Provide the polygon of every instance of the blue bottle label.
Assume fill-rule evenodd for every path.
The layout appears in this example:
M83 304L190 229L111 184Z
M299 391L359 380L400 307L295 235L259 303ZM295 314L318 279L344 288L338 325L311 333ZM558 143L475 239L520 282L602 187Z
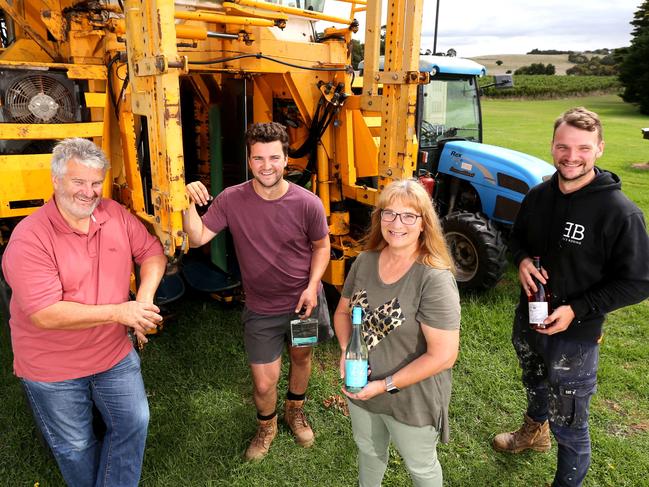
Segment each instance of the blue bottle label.
M354 388L362 388L367 384L368 364L367 360L345 360L345 384L347 388L353 387Z

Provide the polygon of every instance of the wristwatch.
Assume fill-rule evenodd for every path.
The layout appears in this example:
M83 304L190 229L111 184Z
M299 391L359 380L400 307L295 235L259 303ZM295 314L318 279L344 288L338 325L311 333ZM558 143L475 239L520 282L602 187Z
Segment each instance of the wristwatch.
M391 394L395 394L399 392L401 390L393 383L393 379L392 375L385 377L385 379L386 391L390 393Z

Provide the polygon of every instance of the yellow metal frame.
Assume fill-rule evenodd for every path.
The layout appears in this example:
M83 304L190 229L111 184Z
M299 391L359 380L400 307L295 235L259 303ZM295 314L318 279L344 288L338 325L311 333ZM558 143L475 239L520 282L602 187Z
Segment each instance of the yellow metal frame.
M154 209L155 230L161 241L167 255L174 256L177 248L186 247L186 236L183 231L181 212L189 206L185 191L181 125L180 118L179 67L186 65L177 52L174 19L174 0L161 0L154 2L143 0L125 0L128 63L131 80L131 109L133 114L146 117L150 149L149 153L153 186L151 193ZM146 31L149 36L134 35Z
M0 7L13 19L19 40L0 54L0 68L57 70L76 80L86 80L85 105L92 115L85 123L35 125L0 123L0 140L63 138L72 135L92 138L106 150L112 163L111 180L105 191L125 204L157 233L169 257L178 256L188 248L180 213L188 207L184 176L183 129L180 114L180 82L189 76L201 106L206 107L217 98L221 84L229 78L245 78L251 82L253 94L253 121L272 121L274 99L292 100L303 124L290 130L293 141L303 140L318 103L340 103L338 114L319 141L313 190L321 198L330 223L332 245L338 257L332 261L324 279L341 286L347 260L360 252L360 245L349 237L349 213L334 211L346 198L373 206L382 188L392 179L413 177L416 161L415 120L417 85L426 81L417 70L423 0L390 0L387 9L386 55L383 72L378 70L381 17L381 1L344 0L350 7L349 17L340 17L253 0L232 0L215 9L175 10L174 0L124 0L124 13L115 4L101 7L112 14L104 19L68 9L75 0L0 0ZM0 218L25 215L30 209L11 210L7 205L10 198L47 198L51 192L48 167L49 155L0 156L0 192L10 197L0 200ZM351 94L350 48L356 12L366 12L365 69L362 94L348 96L343 102L334 100L328 87L342 84L344 93ZM144 194L139 156L136 146L146 121L152 184L150 195ZM309 23L322 20L339 25L326 30L323 43L309 39ZM357 184L358 178L378 177L378 189ZM198 158L206 163L208 150L201 146ZM305 159L291 162L302 168L306 164ZM152 202L153 212L148 212L146 201ZM288 32L299 32L303 32L290 39Z
M289 14L294 16L307 18L316 21L328 21L341 24L348 24L351 19L327 15L318 12L312 11L270 3L254 0L233 0L233 3L244 6L255 8L262 10L268 10L274 12L279 12Z

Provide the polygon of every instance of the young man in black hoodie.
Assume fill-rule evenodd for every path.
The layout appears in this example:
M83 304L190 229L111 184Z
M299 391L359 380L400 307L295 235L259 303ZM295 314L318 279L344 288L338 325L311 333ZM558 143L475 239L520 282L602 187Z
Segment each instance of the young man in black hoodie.
M555 121L551 151L557 171L551 179L533 188L525 198L514 225L511 246L522 289L515 315L512 342L518 356L528 403L523 426L515 432L497 434L492 443L497 451L516 453L529 449L545 452L550 449L550 428L558 444L558 463L552 487L580 486L588 470L591 454L588 420L590 400L596 389L599 347L606 313L644 300L649 294L649 242L642 211L622 193L620 180L616 175L594 166L604 149L601 123L597 115L579 106L567 111ZM528 323L528 297L537 289L534 278L550 287L552 298L549 316L544 321L545 329L531 329ZM532 261L533 256L540 256L541 270L537 270Z

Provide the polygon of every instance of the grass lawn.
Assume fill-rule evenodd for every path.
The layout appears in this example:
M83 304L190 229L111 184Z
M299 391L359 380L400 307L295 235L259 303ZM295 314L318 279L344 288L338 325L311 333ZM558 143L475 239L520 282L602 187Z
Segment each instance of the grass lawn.
M233 486L246 487L287 486L342 487L356 485L356 452L349 420L330 402L340 393L337 372L338 349L333 342L317 348L307 410L317 435L316 445L308 451L297 447L283 426L266 460L257 464L243 463L242 454L255 429L250 380L244 354L237 308L228 309L199 295L187 295L176 309L177 317L142 352L143 371L151 409L151 420L142 486ZM484 295L463 295L463 308L461 353L454 372L454 391L451 408L452 442L438 447L447 485L459 487L507 486L537 487L552 480L556 455L556 445L549 454L527 453L514 456L493 452L489 442L495 433L519 426L525 402L517 361L509 340L517 283L511 265L502 282ZM594 459L585 486L649 486L649 384L649 302L610 314L601 351L599 389L590 409ZM552 121L565 109L580 103L602 114L607 144L601 166L612 170L622 177L624 191L649 215L649 172L631 168L632 163L649 162L649 141L642 140L639 128L649 126L649 120L613 96L547 101L487 101L483 104L486 142L525 151L548 160ZM18 382L12 375L8 329L2 326L0 340L0 486L62 486L57 468L38 440ZM401 459L393 451L383 486L398 487L411 485ZM280 384L281 397L286 389L286 369Z

